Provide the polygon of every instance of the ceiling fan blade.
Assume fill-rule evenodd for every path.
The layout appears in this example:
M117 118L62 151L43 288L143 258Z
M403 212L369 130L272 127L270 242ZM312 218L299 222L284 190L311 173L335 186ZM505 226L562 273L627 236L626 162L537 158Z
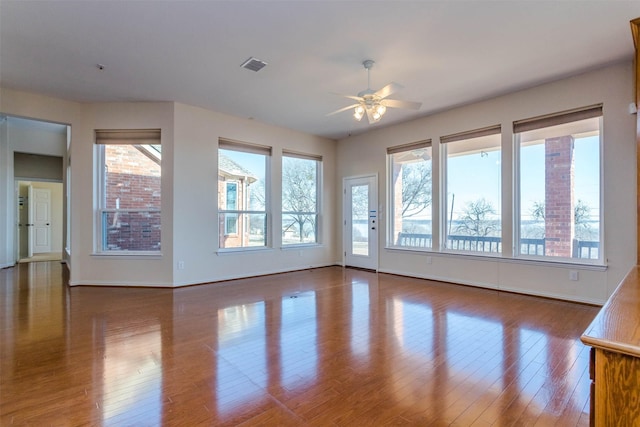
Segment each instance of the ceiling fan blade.
M341 112L346 111L355 107L359 105L360 104L353 104L348 106L326 114L326 116L330 116Z
M397 83L393 82L392 82L387 85L381 89L377 91L374 95L379 97L383 99L403 88L403 86Z
M406 101L390 99L383 99L380 103L386 107L397 108L419 110L422 104L422 103L410 101Z
M355 100L360 102L363 101L363 98L361 97L351 95L347 95L339 93L331 92L335 95L336 95L347 98Z

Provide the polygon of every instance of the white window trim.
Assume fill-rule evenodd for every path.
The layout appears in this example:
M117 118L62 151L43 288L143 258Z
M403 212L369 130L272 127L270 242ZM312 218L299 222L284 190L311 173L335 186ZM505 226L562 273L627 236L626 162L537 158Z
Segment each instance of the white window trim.
M281 220L286 215L294 215L298 214L305 215L316 215L315 232L315 242L307 242L287 243L281 242L281 249L292 248L314 247L322 244L322 218L321 214L322 210L321 206L322 200L322 179L323 161L321 156L305 154L283 150L281 162L282 166L281 170L284 171L284 158L287 157L315 161L316 167L316 195L315 212L308 212L286 211L282 210L281 215ZM281 235L282 233L282 224L279 225ZM280 178L282 185L282 172Z
M96 195L94 225L93 229L94 237L94 247L91 256L102 256L111 257L118 256L126 258L140 256L144 258L153 257L162 257L162 239L163 233L160 234L160 249L152 251L112 250L104 250L103 245L104 237L102 219L104 212L115 211L116 209L104 208L106 197L105 147L109 143L95 143L95 165L94 169L97 173L96 182L97 187L94 193ZM124 212L134 211L159 212L161 213L161 209L118 209L117 211ZM123 145L140 145L140 140ZM146 144L148 142L158 145L158 141L142 141ZM95 131L99 134L107 131ZM142 130L139 132L143 133L146 131ZM154 129L152 132L159 132ZM117 134L117 131L112 132ZM162 168L161 162L160 167Z
M226 254L272 250L272 230L273 228L271 210L271 175L272 147L256 144L237 141L226 138L219 138L216 154L217 159L221 150L244 152L265 156L265 211L241 210L230 210L220 209L219 204L217 206L217 213L218 221L221 214L233 213L234 214L261 214L265 215L266 231L264 235L265 243L261 246L245 246L224 248L219 246L219 235L216 244L216 254L220 255ZM219 159L216 166L218 178L220 175ZM216 193L221 190L216 186Z
M606 247L604 237L604 196L603 192L604 184L604 152L603 129L603 114L599 118L599 194L599 201L600 205L599 214L599 237L598 259L563 257L556 257L535 255L521 254L521 194L520 190L521 178L520 167L521 161L521 152L520 133L513 132L513 198L512 196L513 208L513 260L520 260L531 262L581 266L590 266L606 268L607 264ZM561 115L564 113L559 113L556 115ZM548 116L553 118L553 114Z

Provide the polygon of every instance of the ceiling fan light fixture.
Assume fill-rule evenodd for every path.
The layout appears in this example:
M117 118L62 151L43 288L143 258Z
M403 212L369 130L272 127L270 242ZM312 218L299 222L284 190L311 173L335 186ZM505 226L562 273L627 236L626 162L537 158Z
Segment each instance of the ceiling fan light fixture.
M361 105L359 105L355 107L354 112L354 118L358 121L360 121L364 115L365 112L365 108Z
M377 123L386 112L387 108L398 108L419 109L422 103L404 101L388 98L388 97L404 87L393 81L377 91L371 90L370 79L370 71L374 64L374 60L364 60L363 65L367 73L367 89L359 92L356 96L342 95L357 102L327 114L329 116L346 111L350 111L353 107L353 117L359 122L366 114L369 124Z

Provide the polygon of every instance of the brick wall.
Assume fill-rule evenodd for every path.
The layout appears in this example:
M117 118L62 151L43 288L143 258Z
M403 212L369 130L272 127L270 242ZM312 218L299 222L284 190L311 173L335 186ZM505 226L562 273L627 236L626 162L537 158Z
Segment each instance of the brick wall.
M552 256L571 257L574 232L574 164L573 148L574 139L571 135L545 139L545 255Z
M161 225L161 169L160 165L134 146L130 145L105 145L106 183L106 209L121 209L158 210L158 212L143 212L129 213L123 212L111 213L106 217L107 232L105 237L107 248L113 250L136 250L143 251L160 249Z

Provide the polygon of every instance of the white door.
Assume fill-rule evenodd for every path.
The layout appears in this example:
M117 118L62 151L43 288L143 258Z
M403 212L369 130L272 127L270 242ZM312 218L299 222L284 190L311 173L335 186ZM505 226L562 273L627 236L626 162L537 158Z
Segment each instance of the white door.
M34 188L30 185L29 190L29 214L30 218L31 248L29 256L32 256L33 253L44 253L51 252L51 189Z
M362 177L344 178L344 258L345 265L362 268L377 270L378 266L378 240L379 216L377 203L377 176L372 175Z

